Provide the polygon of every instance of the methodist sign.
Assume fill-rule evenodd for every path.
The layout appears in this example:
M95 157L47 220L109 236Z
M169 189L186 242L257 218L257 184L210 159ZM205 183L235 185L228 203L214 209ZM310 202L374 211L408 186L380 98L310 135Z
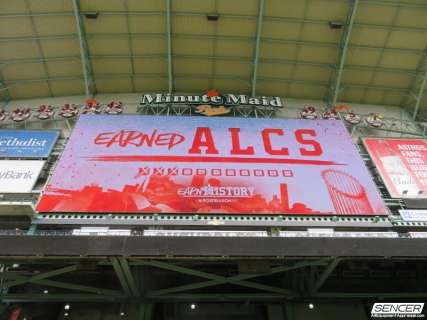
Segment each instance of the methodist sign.
M59 131L55 130L46 131L38 130L0 130L0 157L9 158L47 158L49 155L59 135Z
M76 125L68 143L42 196L37 208L38 212L161 213L211 214L273 214L277 215L296 214L321 215L385 215L387 211L368 172L345 127L340 121L320 120L261 119L223 118L185 117L119 116L82 115Z
M38 178L45 163L45 161L37 160L0 160L0 193L27 193L31 192Z
M423 139L405 138L365 138L363 142L369 154L377 168L391 196L397 198L427 198L427 141Z

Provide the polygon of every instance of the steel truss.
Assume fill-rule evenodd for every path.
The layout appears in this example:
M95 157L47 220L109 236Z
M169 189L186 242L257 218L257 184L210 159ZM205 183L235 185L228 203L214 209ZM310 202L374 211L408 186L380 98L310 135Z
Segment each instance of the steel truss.
M418 260L414 263L404 259L387 259L387 267L384 267L384 260L334 257L295 259L250 260L246 259L234 260L221 259L205 260L164 260L133 258L112 256L103 258L59 258L55 259L43 258L2 258L3 267L0 271L0 280L1 286L0 303L65 301L70 302L103 302L136 303L151 307L155 303L167 301L190 301L194 302L209 301L301 301L321 301L328 298L353 299L376 299L397 297L402 298L427 298L427 282L421 269L427 265L427 260ZM407 280L404 286L396 277L396 274ZM352 287L357 283L357 288Z
M180 105L178 104L158 104L156 105L142 105L138 106L137 112L141 114L148 115L176 116L199 116L200 114L196 112L196 106L193 106L185 104ZM239 105L241 106L232 106L228 108L232 111L225 115L228 116L239 117L246 118L271 118L275 117L277 112L278 108L273 107L251 106Z

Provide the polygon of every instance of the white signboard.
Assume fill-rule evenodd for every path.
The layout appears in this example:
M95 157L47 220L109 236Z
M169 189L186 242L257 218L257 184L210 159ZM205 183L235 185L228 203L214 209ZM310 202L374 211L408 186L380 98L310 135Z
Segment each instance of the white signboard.
M403 220L408 221L427 221L427 210L399 210L399 212Z
M0 160L0 193L27 193L31 192L36 182L45 163L45 161L35 160Z

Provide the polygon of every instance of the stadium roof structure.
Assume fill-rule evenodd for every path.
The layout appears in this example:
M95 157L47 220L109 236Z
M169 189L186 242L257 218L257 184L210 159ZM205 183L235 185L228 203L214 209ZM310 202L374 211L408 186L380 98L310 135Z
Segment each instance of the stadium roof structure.
M423 94L427 78L427 18L427 4L425 0L207 0L203 1L191 0L120 0L47 0L41 1L15 0L0 2L0 100L56 96L118 92L202 92L209 88L255 95L277 95L291 98L320 99L334 105L338 102L347 102L403 106L415 116L427 108L427 97Z

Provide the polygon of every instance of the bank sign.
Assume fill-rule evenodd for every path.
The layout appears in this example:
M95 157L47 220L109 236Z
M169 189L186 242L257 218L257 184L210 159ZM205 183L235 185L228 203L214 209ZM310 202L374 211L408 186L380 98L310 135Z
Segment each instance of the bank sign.
M0 130L0 157L9 158L47 158L49 155L59 135L59 131L55 130L46 131L38 130Z
M27 193L31 192L44 166L45 161L39 160L0 160L0 193Z
M39 212L154 213L218 214L327 215L382 215L388 213L374 184L345 127L340 121L314 120L222 118L192 117L117 116L81 115L59 162L42 196L37 208Z

